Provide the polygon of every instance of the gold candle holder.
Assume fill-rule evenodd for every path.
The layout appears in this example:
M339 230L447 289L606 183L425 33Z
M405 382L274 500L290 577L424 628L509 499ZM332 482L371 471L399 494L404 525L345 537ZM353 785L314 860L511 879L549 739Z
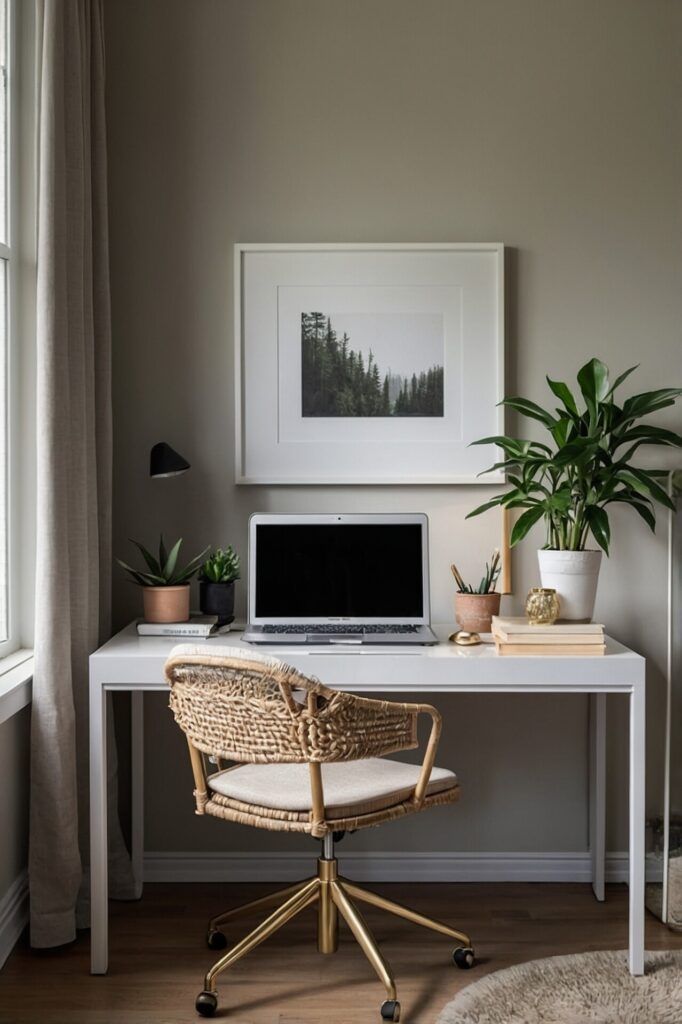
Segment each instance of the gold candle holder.
M525 608L526 616L530 625L552 625L559 616L560 604L556 590L551 588L534 587L530 589L526 599Z

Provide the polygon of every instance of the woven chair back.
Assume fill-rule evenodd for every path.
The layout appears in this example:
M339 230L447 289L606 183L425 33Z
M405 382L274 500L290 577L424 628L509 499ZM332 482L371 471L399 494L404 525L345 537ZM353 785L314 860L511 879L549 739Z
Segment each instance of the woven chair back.
M380 756L417 746L416 717L413 709L398 703L369 699L330 689L277 660L240 648L196 648L183 645L174 649L166 663L166 677L171 688L170 705L177 723L197 750L231 761L263 763L280 762L332 762Z

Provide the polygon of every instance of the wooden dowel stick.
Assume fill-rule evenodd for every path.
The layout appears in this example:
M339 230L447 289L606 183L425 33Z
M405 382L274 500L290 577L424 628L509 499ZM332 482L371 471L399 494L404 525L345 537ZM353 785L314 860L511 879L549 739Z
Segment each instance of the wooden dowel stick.
M510 514L508 509L502 508L502 517L501 558L500 591L503 594L510 594L512 590L511 571L511 551L509 543L510 529Z

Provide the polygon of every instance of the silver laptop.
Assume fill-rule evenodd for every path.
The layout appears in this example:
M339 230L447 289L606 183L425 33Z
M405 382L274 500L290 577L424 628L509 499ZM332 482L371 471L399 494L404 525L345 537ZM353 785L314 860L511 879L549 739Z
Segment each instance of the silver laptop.
M437 639L430 627L428 521L425 514L317 514L295 515L255 514L249 520L249 622L242 639L257 644L437 644Z

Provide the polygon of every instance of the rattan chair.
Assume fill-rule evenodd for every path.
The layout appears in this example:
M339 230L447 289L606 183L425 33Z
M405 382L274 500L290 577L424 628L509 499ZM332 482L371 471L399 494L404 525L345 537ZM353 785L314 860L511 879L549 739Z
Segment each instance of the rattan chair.
M387 990L380 1014L384 1020L399 1021L400 1006L392 973L356 904L362 901L456 940L454 964L467 969L475 960L468 935L361 888L338 875L333 839L340 833L381 824L437 806L455 802L461 793L455 775L433 765L441 728L440 713L429 705L369 699L333 690L274 659L241 648L180 646L173 649L164 670L171 688L170 707L188 741L195 786L196 813L269 830L305 833L323 842L316 876L213 918L208 925L207 942L213 950L227 947L223 927L236 917L259 911L273 911L260 925L225 954L209 969L195 1008L204 1018L213 1016L217 1008L216 982L219 975L309 905L318 903L318 951L327 954L337 951L338 913L344 919ZM418 747L417 721L421 713L431 717L432 727L421 766L385 759L385 755ZM215 769L209 774L205 757L211 758Z

